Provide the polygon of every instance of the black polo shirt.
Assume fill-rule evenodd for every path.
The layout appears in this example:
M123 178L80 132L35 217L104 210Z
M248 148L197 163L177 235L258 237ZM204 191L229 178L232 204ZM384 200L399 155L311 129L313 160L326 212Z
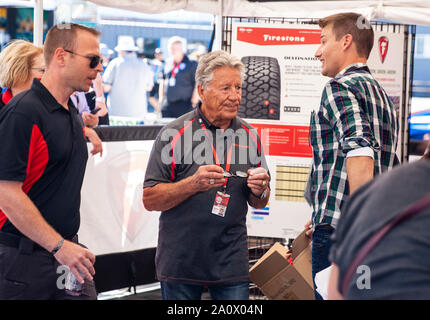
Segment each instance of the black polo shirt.
M249 267L246 220L250 190L247 186L246 178L232 177L228 179L226 191L230 198L225 216L221 217L211 213L217 191L223 191L222 187L195 194L170 210L163 211L160 216L158 243L156 258L157 278L162 281L167 281L202 284L222 284L249 280L248 271ZM260 166L267 167L258 135L250 125L238 117L232 120L230 127L217 137L216 132L221 130L210 123L198 108L169 123L161 130L154 144L146 171L144 187L152 187L160 183L176 182L194 174L201 165L215 164L212 148L214 146L222 168L226 168L230 146L232 151L230 172L245 171L251 168ZM201 124L205 124L206 132L202 129ZM208 133L212 141L205 134Z
M195 87L195 75L197 67L197 62L190 60L185 54L183 59L177 67L178 71L174 74L175 81L175 85L171 86L170 80L171 82L173 68L176 64L174 62L170 69L166 70L164 77L166 79L168 79L167 84L167 102L187 101L191 100L192 95Z
M68 110L61 106L50 93L36 78L30 89L15 96L3 109L0 113L0 137L2 154L0 158L0 180L15 181L23 182L23 189L39 210L46 221L65 238L70 238L77 233L80 223L80 193L88 157L87 148L78 112L70 102ZM22 235L5 216L0 210L0 225L1 231Z

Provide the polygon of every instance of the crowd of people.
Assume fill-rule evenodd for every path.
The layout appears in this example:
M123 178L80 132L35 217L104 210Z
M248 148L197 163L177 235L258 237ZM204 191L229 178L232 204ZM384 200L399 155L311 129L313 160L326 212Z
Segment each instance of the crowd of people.
M132 36L121 36L115 49L119 56L107 63L113 52L103 44L103 49L108 56L108 60L102 54L105 65L103 73L103 88L106 95L106 101L109 108L109 114L113 116L128 117L144 120L149 112L154 112L158 117L169 118L177 118L190 111L197 105L198 100L197 89L195 81L195 74L197 66L197 56L191 61L186 54L186 40L178 36L171 37L168 41L168 50L169 56L164 62L161 48L156 48L154 52L154 59L149 60L140 58L138 54L139 47L135 43Z
M147 211L161 211L156 256L156 275L160 282L163 299L200 299L206 287L213 299L249 299L249 264L246 219L248 207L265 208L271 195L271 178L258 132L237 114L241 102L244 66L241 60L222 50L201 55L198 63L186 57L184 40L174 36L169 42L170 59L163 61L160 50L149 65L137 57L137 49L131 37L121 37L115 50L120 55L106 64L113 51L99 43L100 33L91 28L71 23L69 28L52 27L47 34L43 49L21 40L13 41L0 55L0 84L4 89L0 98L0 140L3 146L0 161L0 299L97 299L93 278L95 255L78 240L80 195L88 154L85 140L92 142L94 155L103 151L100 139L92 128L108 115L143 116L147 111L147 95L151 105L165 117L176 118L163 128L154 142L143 183L142 201ZM372 28L358 28L357 21L363 17L354 13L342 13L320 19L321 44L315 54L322 64L322 74L331 78L323 89L320 107L311 115L310 142L313 152L313 163L304 195L314 212L306 227L312 240L312 276L331 266L329 298L376 299L382 298L419 299L430 297L428 248L430 243L426 222L430 212L428 150L422 160L395 168L399 163L397 156L398 119L393 103L371 73L366 63L375 40ZM65 265L83 286L81 292L72 295L58 284L58 269ZM369 266L371 288L360 286L358 268ZM200 141L186 139L197 134L207 138ZM316 290L315 299L322 299Z

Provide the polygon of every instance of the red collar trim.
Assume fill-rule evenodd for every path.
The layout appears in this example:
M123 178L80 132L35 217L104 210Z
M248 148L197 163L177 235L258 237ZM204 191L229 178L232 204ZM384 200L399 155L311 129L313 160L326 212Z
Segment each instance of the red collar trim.
M4 104L6 104L11 100L13 96L10 88L9 88L3 93L2 98L2 100Z

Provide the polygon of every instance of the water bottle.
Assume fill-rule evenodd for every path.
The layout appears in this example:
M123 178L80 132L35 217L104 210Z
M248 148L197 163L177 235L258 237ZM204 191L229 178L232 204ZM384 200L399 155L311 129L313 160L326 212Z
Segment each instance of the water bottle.
M65 290L66 294L73 296L80 296L82 293L83 285L84 284L79 282L73 273L69 270L66 277L65 282ZM83 278L84 276L80 273Z

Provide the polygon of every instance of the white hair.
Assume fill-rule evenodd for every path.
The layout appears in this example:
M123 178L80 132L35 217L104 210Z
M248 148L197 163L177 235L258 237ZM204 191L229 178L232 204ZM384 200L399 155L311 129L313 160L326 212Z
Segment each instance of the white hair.
M174 43L181 43L182 45L183 51L185 54L187 45L186 44L186 40L183 38L178 36L174 36L170 38L169 38L167 43L167 47L170 54L171 52L171 48Z
M197 85L201 85L202 87L206 89L213 78L213 73L215 69L222 67L229 67L234 68L239 71L242 80L243 82L244 76L244 65L237 57L233 56L225 51L220 50L212 52L202 55L200 58L195 77Z

